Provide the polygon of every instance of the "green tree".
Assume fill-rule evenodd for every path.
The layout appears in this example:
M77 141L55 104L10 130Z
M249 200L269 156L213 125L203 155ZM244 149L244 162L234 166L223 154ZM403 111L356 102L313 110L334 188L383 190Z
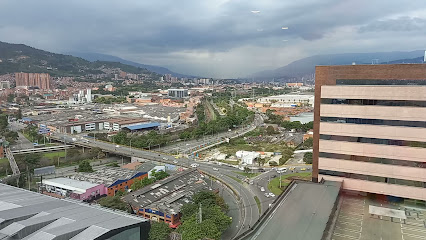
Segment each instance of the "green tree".
M167 240L171 231L170 227L165 223L163 222L152 222L151 224L151 228L149 234L149 240Z
M94 171L91 165L90 166L90 162L86 160L84 160L80 162L78 169L79 172L92 172Z
M248 167L244 167L244 170L242 170L246 173L249 173L250 172L250 168Z
M270 135L276 134L276 132L273 126L268 126L266 129L267 134Z
M313 160L313 153L311 152L306 152L303 157L303 161L308 164L312 164Z
M24 162L27 167L32 171L35 167L40 165L41 154L31 153L30 154L26 154L23 159Z
M22 113L21 108L19 108L17 113L16 116L17 119L22 119Z
M120 196L116 195L117 196L110 196L104 197L99 200L99 204L104 207L106 207L119 210L130 212L131 211L130 206L126 203L122 201Z

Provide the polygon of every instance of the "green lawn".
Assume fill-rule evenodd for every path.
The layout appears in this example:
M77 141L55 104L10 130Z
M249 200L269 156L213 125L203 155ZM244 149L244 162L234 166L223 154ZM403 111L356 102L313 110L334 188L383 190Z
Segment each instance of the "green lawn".
M259 198L256 196L254 196L254 198L258 207L259 213L260 215L261 213L261 204Z
M221 162L233 165L238 165L239 164L238 161L233 161L219 160L219 162Z
M0 163L7 162L8 162L8 159L6 158L0 158Z
M229 175L225 175L233 179L241 184L243 184L243 182L239 179L235 177Z
M62 158L63 157L65 157L65 151L61 151L57 152L53 152L45 153L44 152L43 157L51 159L57 159L58 156Z
M281 177L282 181L281 188L281 190L279 186L280 184L280 179L279 177L277 177L271 180L268 185L268 189L273 193L278 196L280 194L281 194L290 183L291 181L287 179L291 177L297 177L295 176L302 178L306 180L310 180L312 175L311 172L302 172L300 173L294 173L286 175L284 175Z
M233 171L234 173L239 174L245 176L249 178L251 178L255 177L261 173L249 173L237 171Z

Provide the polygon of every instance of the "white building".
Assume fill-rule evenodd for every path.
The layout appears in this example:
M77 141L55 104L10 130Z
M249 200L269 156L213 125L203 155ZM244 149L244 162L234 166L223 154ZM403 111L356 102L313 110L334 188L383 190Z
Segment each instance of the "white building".
M188 97L188 89L168 89L168 96L170 97L179 98L183 98Z
M248 151L237 151L236 154L237 158L241 159L243 164L247 164L249 165L253 164L253 163L255 159L260 157L260 153L256 152Z

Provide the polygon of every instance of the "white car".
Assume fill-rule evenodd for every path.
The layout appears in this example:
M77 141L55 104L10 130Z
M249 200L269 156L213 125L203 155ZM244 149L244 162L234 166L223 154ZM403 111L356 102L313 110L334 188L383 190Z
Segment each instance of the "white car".
M191 163L191 167L195 168L199 166L197 163L193 163L192 165Z
M265 193L264 196L268 198L271 196L267 193Z
M260 188L261 192L264 192L265 191L264 187L262 187Z
M117 145L114 147L118 148L121 146Z
M271 193L269 193L270 198L271 197L275 197L275 194Z
M176 160L174 160L173 163L176 164L179 162Z
M213 168L214 171L218 171L218 169L217 168Z

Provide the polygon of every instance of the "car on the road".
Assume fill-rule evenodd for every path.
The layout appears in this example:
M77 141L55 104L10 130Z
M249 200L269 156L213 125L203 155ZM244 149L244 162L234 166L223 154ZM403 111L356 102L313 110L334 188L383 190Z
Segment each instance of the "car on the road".
M114 146L117 148L118 148L121 146L119 145Z
M218 168L213 168L214 171L218 171Z
M284 168L279 168L277 169L277 173L283 173L287 172L287 168L283 167Z
M173 163L176 164L179 162L176 160L174 160Z
M269 196L269 193L265 193L264 196L269 198L270 194Z
M265 191L264 187L262 187L260 188L261 192L264 192Z
M191 164L191 167L195 168L199 166L200 165L196 163L192 163L194 164Z
M271 197L275 197L275 194L271 193L269 193L270 198Z
M164 160L169 160L165 157L161 158Z
M302 168L299 170L303 171L306 171L306 168Z
M251 184L254 184L253 180L251 180L250 179L249 184L253 185Z
M295 169L295 167L290 167L289 170L294 171Z

